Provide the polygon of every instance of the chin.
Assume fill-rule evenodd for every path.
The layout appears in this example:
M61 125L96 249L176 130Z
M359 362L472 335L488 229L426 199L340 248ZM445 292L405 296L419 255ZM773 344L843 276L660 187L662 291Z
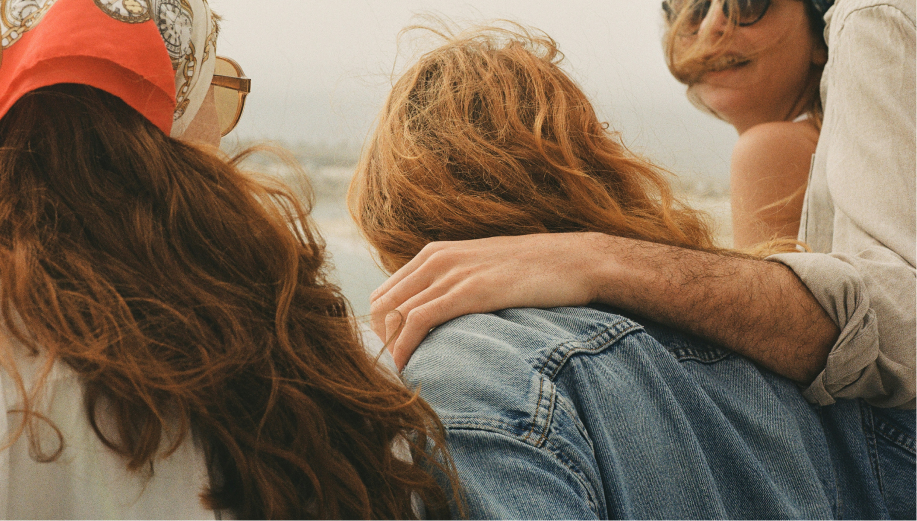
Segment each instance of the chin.
M747 105L749 101L745 93L732 89L704 84L698 84L689 91L689 98L695 106L706 112L710 113L727 122L731 122L733 115L743 106Z

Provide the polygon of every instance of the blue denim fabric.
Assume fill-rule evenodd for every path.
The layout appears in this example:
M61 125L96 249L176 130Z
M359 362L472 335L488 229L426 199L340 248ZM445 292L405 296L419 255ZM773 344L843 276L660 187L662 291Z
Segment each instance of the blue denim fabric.
M912 520L917 518L917 481L915 477L915 410L881 409L861 403L870 458L879 481L879 487L888 507L891 518Z
M859 402L841 402L835 407L820 408L807 403L794 383L758 368L746 359L660 327L640 325L624 317L592 308L558 308L549 310L519 309L462 317L433 330L414 355L402 375L439 414L447 430L448 444L465 488L470 518L558 519L615 518L888 518L879 471L886 467L885 487L908 494L903 482L910 478L913 492L913 424L887 423L871 447L863 432L864 418L885 418ZM896 449L910 441L910 467L878 446L889 440Z

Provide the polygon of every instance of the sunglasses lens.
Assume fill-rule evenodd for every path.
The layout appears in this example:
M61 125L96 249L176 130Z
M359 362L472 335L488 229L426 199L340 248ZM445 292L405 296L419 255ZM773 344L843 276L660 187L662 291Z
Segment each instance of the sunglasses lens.
M762 18L769 6L769 0L737 0L739 10L738 19L738 24L745 26L753 24Z
M692 26L699 26L707 15L713 2L709 0L694 1L690 0L669 0L663 3L663 8L669 23L673 22L686 7L689 9L687 23ZM769 7L770 0L737 0L738 12L737 23L742 26L752 25L761 19ZM730 6L729 2L723 2L722 7L724 13L728 18L730 11Z
M236 90L218 86L214 86L214 91L217 110L222 136L228 134L235 126L241 113L244 94ZM217 57L214 73L217 75L235 77L242 77L241 72L232 63Z

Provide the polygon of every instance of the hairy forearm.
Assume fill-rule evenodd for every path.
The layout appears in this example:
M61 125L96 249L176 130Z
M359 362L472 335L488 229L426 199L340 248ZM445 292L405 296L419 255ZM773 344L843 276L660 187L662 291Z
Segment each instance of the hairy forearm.
M595 300L618 307L701 337L751 358L771 370L800 382L809 382L821 371L840 331L793 272L781 264L752 259L729 257L597 234L592 239Z

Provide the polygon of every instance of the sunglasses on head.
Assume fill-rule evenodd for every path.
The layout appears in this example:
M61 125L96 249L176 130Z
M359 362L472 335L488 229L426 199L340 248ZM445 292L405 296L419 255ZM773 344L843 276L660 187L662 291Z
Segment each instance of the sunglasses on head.
M227 135L237 124L241 116L246 97L251 88L251 80L245 76L240 66L232 59L218 56L216 59L214 75L211 84L214 88L214 92L218 117L220 126L221 136Z
M674 22L682 10L686 8L690 10L687 16L688 25L698 26L706 17L713 3L709 0L694 2L690 0L666 0L662 2L662 7L669 23ZM759 21L767 11L770 5L770 0L737 0L738 13L735 18L737 25L743 27L752 25ZM730 15L730 5L726 0L722 0L722 9L727 19Z

